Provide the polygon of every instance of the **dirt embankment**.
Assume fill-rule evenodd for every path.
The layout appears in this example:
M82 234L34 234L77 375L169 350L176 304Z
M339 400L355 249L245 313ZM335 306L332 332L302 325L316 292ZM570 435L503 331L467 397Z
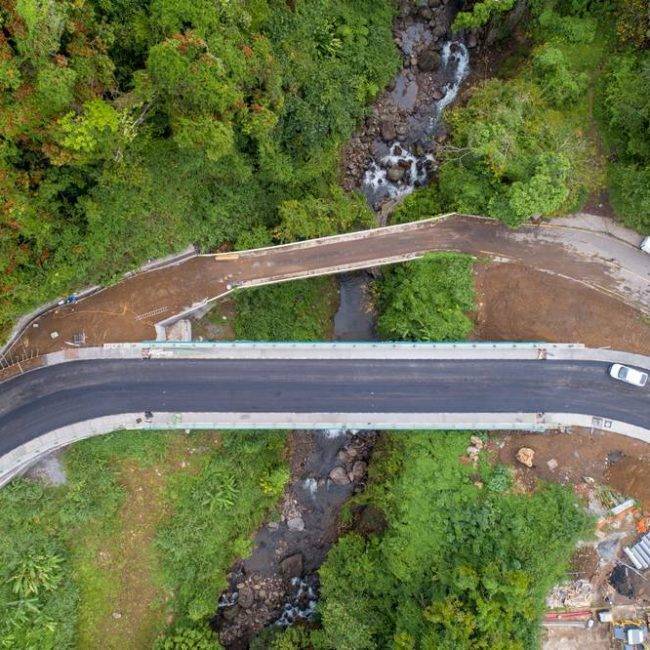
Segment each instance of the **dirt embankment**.
M499 438L492 438L491 448L495 449L498 461L516 467L524 484L531 489L539 479L567 485L581 484L587 476L597 483L609 485L621 494L637 499L643 509L650 511L650 481L646 481L650 459L650 445L635 439L609 432L576 428L570 433L555 433L541 434L508 433ZM524 446L535 451L533 466L529 468L516 461L517 451Z
M477 300L476 326L472 337L478 340L506 341L539 340L554 342L580 342L591 347L608 347L650 355L650 323L635 310L617 300L574 281L551 275L517 263L494 263L475 265Z

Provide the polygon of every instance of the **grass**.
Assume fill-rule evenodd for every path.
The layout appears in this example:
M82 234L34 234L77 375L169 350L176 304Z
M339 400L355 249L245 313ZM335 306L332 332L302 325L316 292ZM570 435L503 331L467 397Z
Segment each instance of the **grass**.
M82 647L97 647L103 644L116 648L150 646L165 622L164 599L159 599L160 586L154 577L159 560L151 544L159 523L169 512L165 496L167 477L183 471L177 467L176 459L184 455L188 442L177 436L172 436L166 455L157 462L144 462L129 458L116 466L119 483L125 488L126 496L111 524L98 533L92 528L82 537L75 563L79 578L79 583L83 588L79 610L78 645Z
M268 515L282 492L289 475L284 456L285 433L243 431L219 435L210 450L203 450L195 461L194 471L173 475L168 484L168 499L174 514L160 528L154 544L161 559L160 581L173 595L173 610L177 618L187 617L192 620L200 620L213 615L218 595L226 585L225 577L235 558L248 556L252 548L251 533L257 529Z
M65 648L148 648L172 620L210 616L232 561L248 552L252 534L275 504L289 475L284 463L284 433L231 432L191 434L123 432L81 442L69 448L63 455L69 482L61 487L45 487L26 479L16 479L0 492L0 524L4 542L0 548L0 647ZM36 596L22 597L12 592L12 580L24 558L53 557L62 559L54 574L54 587L41 586Z

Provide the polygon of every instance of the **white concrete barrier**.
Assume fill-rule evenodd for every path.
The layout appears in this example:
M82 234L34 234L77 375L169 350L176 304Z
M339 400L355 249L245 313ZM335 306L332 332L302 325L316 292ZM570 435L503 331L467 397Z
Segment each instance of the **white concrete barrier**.
M79 422L54 430L20 446L0 458L0 487L25 471L40 459L58 449L87 438L121 430L227 430L248 429L271 430L275 429L314 430L507 430L535 432L568 428L574 426L612 431L650 443L650 431L618 421L595 417L585 414L545 413L406 413L267 413L217 412L173 413L157 412L147 419L143 413L124 413Z

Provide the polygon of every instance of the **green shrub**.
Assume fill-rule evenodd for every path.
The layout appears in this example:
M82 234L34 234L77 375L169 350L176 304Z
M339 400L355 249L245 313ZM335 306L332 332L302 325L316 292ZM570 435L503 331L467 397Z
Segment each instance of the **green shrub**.
M472 7L471 11L462 11L458 13L454 21L453 26L454 30L470 28L478 28L486 24L493 18L513 8L515 4L515 0L484 0L475 3Z
M310 639L310 631L303 627L294 625L285 629L281 629L272 627L264 629L251 640L250 650L310 650L312 646Z
M650 231L650 145L648 130L650 123L650 99L647 89L650 82L650 54L646 52L628 52L612 59L601 88L600 103L600 116L607 139L614 149L616 160L609 165L609 175L610 195L613 206L627 224L645 234Z
M650 233L650 164L643 166L631 164L612 164L609 169L610 197L614 208L623 219L626 224L644 234Z
M61 566L64 558L55 554L42 554L40 555L31 555L21 558L13 568L8 580L11 584L13 593L19 598L25 600L36 597L46 592L50 592L55 590L63 578Z
M282 241L292 241L298 239L316 238L344 232L372 227L376 221L363 195L348 195L338 187L331 187L328 197L321 198L309 197L299 200L284 201L279 205L280 223L275 231L275 236Z
M406 196L391 215L390 219L393 224L405 223L434 217L442 213L438 188L436 184L433 183Z
M563 39L570 43L589 43L593 41L596 35L598 26L597 22L591 17L582 17L571 15L561 15L550 9L546 9L539 15L538 20L544 34L548 37Z
M222 646L218 641L216 636L206 623L196 624L186 624L177 625L170 631L162 637L158 638L154 645L154 650L221 650Z
M386 271L379 285L379 297L380 315L378 321L378 330L382 338L393 340L411 340L434 341L462 340L471 332L472 322L465 314L474 308L474 290L472 270L472 257L445 253L428 255L421 260L395 266Z
M539 622L545 610L545 595L552 585L561 578L577 540L588 533L592 524L569 489L549 484L528 495L508 493L503 470L495 468L491 474L499 489L481 489L473 484L472 467L458 462L468 443L469 434L461 432L403 433L388 435L375 453L369 486L358 503L382 509L389 524L383 534L364 538L352 533L341 537L320 569L321 597L319 608L323 628L311 634L315 648L452 648L460 650L503 648L524 650L538 645Z
M560 108L566 104L575 103L587 91L588 77L586 73L579 73L569 68L567 58L563 51L551 45L545 45L537 50L533 55L532 61L534 73L545 97L551 105Z
M325 277L305 280L300 280L257 288L249 288L238 291L235 295L237 310L235 321L235 337L241 340L316 341L328 338L332 325L332 318L336 308L337 300L335 285L332 278Z
M452 133L452 142L443 155L439 177L439 189L442 205L446 210L493 216L514 227L534 215L550 215L579 208L591 190L600 184L600 171L594 164L594 145L581 135L572 115L555 110L544 100L543 93L536 84L521 76L508 81L494 79L478 85L467 105L453 110L449 117Z
M175 612L180 618L202 623L213 614L219 593L226 587L226 575L235 559L248 555L251 550L251 536L274 506L281 491L280 480L287 477L283 455L285 440L284 433L273 433L237 431L224 434L221 448L212 449L204 458L197 472L172 476L168 488L169 507L175 514L160 526L155 543L161 559L163 585L175 594ZM262 488L262 480L270 476L276 477L276 490L270 493Z

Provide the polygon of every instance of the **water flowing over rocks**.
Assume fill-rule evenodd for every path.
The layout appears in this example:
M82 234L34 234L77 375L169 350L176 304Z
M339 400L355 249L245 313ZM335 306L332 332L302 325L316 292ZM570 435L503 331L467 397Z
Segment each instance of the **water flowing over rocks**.
M410 193L417 187L426 184L436 170L435 151L446 134L439 120L445 108L454 101L462 83L469 73L469 49L462 40L451 38L450 27L455 11L455 4L434 0L423 3L402 2L394 30L396 43L402 55L404 66L385 92L380 96L362 127L352 138L344 151L343 162L343 185L347 190L361 189L374 209L380 213L379 221L383 224L381 208L386 201L396 201ZM471 45L477 44L472 34Z
M220 597L213 624L224 646L231 649L246 648L253 635L262 628L272 625L286 627L299 620L308 621L314 616L318 592L317 571L339 534L338 519L340 509L351 495L365 486L368 459L376 438L373 432L354 433L337 431L337 436L327 432L298 432L291 434L292 479L281 502L279 518L264 525L256 535L251 556L236 563L228 576L229 587Z
M436 166L435 161L436 137L442 112L456 97L461 84L469 72L469 54L466 46L458 41L448 41L443 44L440 54L432 49L423 50L416 59L418 70L405 69L397 77L394 88L389 94L384 109L398 114L400 118L385 119L385 113L380 113L378 137L373 137L370 146L370 159L361 179L361 187L372 206L377 209L385 199L398 199L412 192L415 188L425 185Z

